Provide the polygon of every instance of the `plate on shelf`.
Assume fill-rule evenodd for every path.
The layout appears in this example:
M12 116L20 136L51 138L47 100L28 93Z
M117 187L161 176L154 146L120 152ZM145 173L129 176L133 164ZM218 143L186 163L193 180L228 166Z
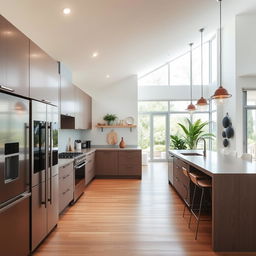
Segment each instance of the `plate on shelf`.
M125 124L129 125L133 125L134 123L134 118L132 117L129 117L125 118L124 122L125 120Z

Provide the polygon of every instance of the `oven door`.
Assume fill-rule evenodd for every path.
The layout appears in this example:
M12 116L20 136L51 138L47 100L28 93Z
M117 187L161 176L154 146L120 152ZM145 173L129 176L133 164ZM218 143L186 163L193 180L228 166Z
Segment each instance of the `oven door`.
M6 94L0 92L0 204L1 204L29 190L29 103L27 100Z
M75 183L74 196L74 201L75 201L83 194L85 187L85 167L86 163L85 161L78 164L79 165L74 166Z

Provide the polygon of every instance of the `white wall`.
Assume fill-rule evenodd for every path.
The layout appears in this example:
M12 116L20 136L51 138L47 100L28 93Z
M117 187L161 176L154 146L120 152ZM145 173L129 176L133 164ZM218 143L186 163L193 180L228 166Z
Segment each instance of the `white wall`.
M243 89L256 89L256 35L252 30L256 24L256 15L248 14L235 16L223 29L223 85L233 96L223 104L223 117L227 111L231 118L235 132L235 137L231 141L230 150L236 150L239 154L243 152L243 133L244 135L243 126L243 95L242 93ZM218 126L222 126L220 122Z
M138 89L138 99L141 100L186 100L190 99L190 87L188 86L139 86ZM194 99L199 99L201 96L200 86L193 86L193 94L192 94ZM209 90L208 86L205 86L204 91L204 95L207 99L210 95L209 94Z
M138 109L137 104L138 100L137 75L133 75L126 79L118 82L107 87L102 88L91 92L92 100L92 123L93 127L91 131L86 131L84 139L92 141L92 145L107 145L106 138L108 132L110 132L110 129L105 129L102 133L100 129L95 127L97 123L103 123L103 116L108 113L111 114L116 114L121 121L127 117L132 116L135 120L135 124L137 124L138 118ZM114 130L118 133L118 142L123 136L127 145L134 146L138 144L137 128L133 129L131 133L129 129L122 129L118 128Z

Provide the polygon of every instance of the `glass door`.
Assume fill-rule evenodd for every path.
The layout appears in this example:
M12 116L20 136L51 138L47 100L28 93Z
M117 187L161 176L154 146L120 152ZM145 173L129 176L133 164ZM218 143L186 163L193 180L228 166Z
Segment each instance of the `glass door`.
M167 124L168 126L168 114L152 114L151 119L151 127L152 125L151 134L151 160L156 161L162 161L167 159L167 145L169 145L169 141L167 133L168 129Z

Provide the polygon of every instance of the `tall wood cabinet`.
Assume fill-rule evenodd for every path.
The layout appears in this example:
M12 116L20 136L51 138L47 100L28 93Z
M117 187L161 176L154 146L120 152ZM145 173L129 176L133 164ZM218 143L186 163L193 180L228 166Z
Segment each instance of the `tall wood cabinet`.
M91 129L92 123L91 118L91 110L92 102L91 97L82 90L76 86L74 86L75 90L75 99L76 99L74 103L75 105L75 129Z
M63 63L59 63L60 67L60 74L61 80L60 85L61 91L60 89L61 105L60 103L61 108L60 110L61 114L66 116L70 116L74 117L75 115L75 101L76 103L75 96L75 88L73 84L72 83L72 74L69 70Z
M29 39L14 26L9 22L2 16L0 14L0 86L4 89L8 91L13 92L16 94L28 97L29 95Z
M60 79L58 69L58 62L53 59L34 43L30 40L30 97L42 101L49 102L55 105L59 105L59 87Z

